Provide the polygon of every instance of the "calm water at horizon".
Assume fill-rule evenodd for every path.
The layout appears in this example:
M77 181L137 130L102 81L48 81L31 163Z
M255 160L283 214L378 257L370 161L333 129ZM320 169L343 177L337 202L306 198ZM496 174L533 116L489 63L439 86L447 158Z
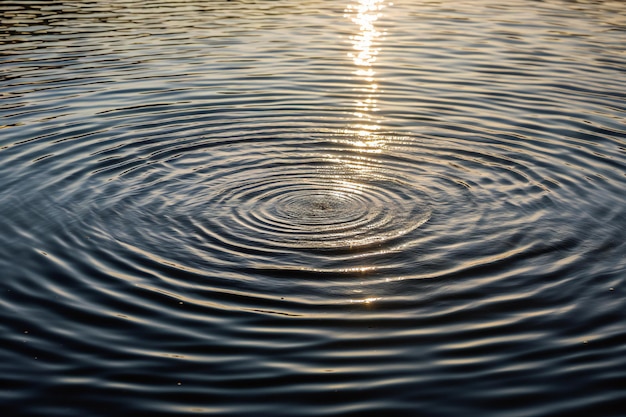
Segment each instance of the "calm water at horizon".
M0 416L225 416L624 417L626 413L626 1L536 0L389 1L383 0L83 1L9 0L0 2Z

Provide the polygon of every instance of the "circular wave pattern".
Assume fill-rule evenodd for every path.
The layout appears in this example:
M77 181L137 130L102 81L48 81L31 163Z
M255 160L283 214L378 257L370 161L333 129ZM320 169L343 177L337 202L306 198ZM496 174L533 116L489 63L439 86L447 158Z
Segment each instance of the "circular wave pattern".
M429 186L408 182L410 164L396 160L396 166L389 166L395 159L388 155L386 161L345 148L345 144L312 138L307 146L279 138L290 136L293 132L273 129L271 140L263 130L253 131L255 142L232 149L233 144L209 143L203 137L187 138L184 148L176 141L157 145L167 159L128 170L125 162L115 169L123 175L110 182L108 169L90 175L92 180L100 179L100 192L108 197L92 208L91 226L104 225L98 234L108 234L123 243L160 257L164 263L175 263L188 268L195 268L206 262L267 268L278 270L294 268L307 271L323 267L340 275L346 262L363 266L372 258L395 248L417 246L421 228L432 216ZM192 167L186 172L179 167L188 166L190 160L204 160L204 165ZM223 161L210 159L209 154L220 154ZM161 194L150 190L165 190ZM334 133L333 139L342 137Z
M310 414L320 416L407 415L500 417L519 414L549 417L584 414L613 417L623 402L625 228L624 175L626 148L623 100L623 20L616 2L499 2L470 2L446 6L408 2L351 2L348 8L335 2L141 2L126 0L89 5L19 0L3 6L2 89L0 164L0 376L0 404L10 415L101 415L103 410L119 416L215 414L230 416Z
M309 249L332 248L350 248L384 242L404 235L414 230L428 219L429 210L425 208L412 196L403 195L404 190L393 189L384 183L367 184L331 179L317 178L301 183L299 176L293 178L282 178L278 184L271 178L251 184L237 184L238 188L225 198L220 196L215 204L230 206L217 215L215 221L225 223L233 217L231 235L234 240L248 241L252 239L258 243L270 242L278 248L283 247ZM254 200L251 208L245 203ZM259 196L255 199L250 199L255 195Z

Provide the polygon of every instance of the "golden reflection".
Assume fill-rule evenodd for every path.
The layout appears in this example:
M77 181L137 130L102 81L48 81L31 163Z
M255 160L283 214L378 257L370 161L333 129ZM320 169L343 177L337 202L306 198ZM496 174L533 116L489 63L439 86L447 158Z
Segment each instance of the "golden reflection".
M376 193L368 184L370 180L374 181L378 176L377 171L381 168L378 160L367 155L382 152L384 148L384 138L380 133L381 126L375 115L378 110L379 84L376 78L375 64L380 50L380 38L385 34L376 27L387 4L391 4L386 0L351 0L345 9L345 17L355 25L349 40L352 47L347 54L354 66L352 73L354 105L352 112L352 122L338 132L342 141L348 138L349 144L358 148L359 153L368 154L359 156L350 153L350 157L333 155L327 155L328 161L342 168L337 171L335 184L338 199L353 195L364 194L363 201L368 200L368 193ZM353 236L353 241L345 241L355 252L355 256L362 254L359 248L384 240L388 237L384 235L377 236L372 228L377 227L375 223L360 225L363 233ZM372 309L382 298L365 289L367 284L360 282L364 289L355 290L348 298L349 303L359 304ZM373 265L364 264L359 267L349 268L341 272L361 274L363 278L371 276L378 268Z
M358 138L353 144L362 147L378 147L382 144L375 134L380 128L379 121L375 119L374 113L378 111L377 100L379 93L375 75L374 64L380 49L380 43L379 38L384 34L376 28L376 24L382 15L382 11L385 7L386 0L361 0L348 5L345 11L345 16L358 26L358 32L350 38L354 50L347 54L352 60L356 68L353 74L364 83L360 90L361 96L355 103L356 110L353 114L357 118L355 123L351 128L351 132L357 134Z
M372 304L377 301L381 300L381 297L365 297L367 298L355 299L350 299L350 303L355 304L363 304L368 305Z

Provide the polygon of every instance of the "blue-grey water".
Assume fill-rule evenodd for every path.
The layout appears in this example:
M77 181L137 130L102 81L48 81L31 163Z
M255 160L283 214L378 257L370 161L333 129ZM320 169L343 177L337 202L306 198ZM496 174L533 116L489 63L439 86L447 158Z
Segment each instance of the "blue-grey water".
M376 0L153 0L3 0L0 7L0 416L227 416L624 417L626 413L626 3L621 1L528 0L398 1Z

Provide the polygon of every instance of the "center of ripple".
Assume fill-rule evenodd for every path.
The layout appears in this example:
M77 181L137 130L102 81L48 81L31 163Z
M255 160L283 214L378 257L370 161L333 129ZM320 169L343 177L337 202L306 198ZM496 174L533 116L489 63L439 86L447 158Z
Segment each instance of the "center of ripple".
M288 175L254 180L241 184L234 183L228 198L230 210L222 213L222 233L230 241L246 242L260 248L286 249L290 248L313 249L363 246L385 242L405 235L423 224L430 216L429 206L424 201L424 195L405 183L381 179L374 181L342 181L335 178L317 178L309 182Z
M299 193L289 194L278 198L274 202L274 213L278 218L282 218L290 221L295 224L305 225L339 225L352 222L366 216L368 211L367 203L354 194L348 194L344 192L311 192L305 190Z

